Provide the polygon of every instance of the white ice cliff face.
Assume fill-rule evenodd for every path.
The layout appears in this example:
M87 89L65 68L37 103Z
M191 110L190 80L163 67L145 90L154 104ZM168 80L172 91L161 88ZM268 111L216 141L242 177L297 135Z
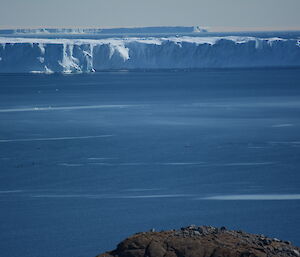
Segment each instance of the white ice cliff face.
M54 39L32 38L19 38L1 37L0 42L0 72L64 72L68 73L75 72L89 72L97 70L122 69L169 69L216 68L281 67L300 67L300 39L238 37L191 37L133 38L89 39Z

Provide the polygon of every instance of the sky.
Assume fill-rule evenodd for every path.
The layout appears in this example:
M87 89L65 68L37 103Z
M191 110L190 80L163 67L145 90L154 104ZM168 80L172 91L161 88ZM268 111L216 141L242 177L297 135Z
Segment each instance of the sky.
M198 25L208 27L227 27L274 28L300 28L300 0L0 0L1 5L0 12L0 28L59 27L130 27L153 26L189 26Z

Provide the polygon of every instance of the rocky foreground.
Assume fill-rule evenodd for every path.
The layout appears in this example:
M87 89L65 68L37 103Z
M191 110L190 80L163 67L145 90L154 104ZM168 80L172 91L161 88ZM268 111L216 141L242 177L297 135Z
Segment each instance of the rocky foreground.
M294 246L288 241L284 241L274 238L268 238L263 235L250 234L242 231L237 231L227 230L225 227L217 228L209 226L196 226L192 225L178 230L155 232L154 231L138 233L126 239L118 245L115 250L98 255L97 257L289 257L300 257L300 248Z

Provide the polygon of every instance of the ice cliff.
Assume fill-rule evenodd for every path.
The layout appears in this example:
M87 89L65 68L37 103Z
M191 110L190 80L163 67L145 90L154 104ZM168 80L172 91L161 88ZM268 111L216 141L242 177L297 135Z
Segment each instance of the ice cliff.
M128 33L132 34L141 33L184 33L203 32L207 32L207 29L203 28L199 26L188 27L180 26L161 26L159 27L143 27L121 28L63 28L43 28L21 29L0 29L0 34L7 34L5 35L14 34L124 34Z
M183 37L148 37L96 39L55 39L33 38L0 37L0 72L85 72L114 69L158 69L222 68L249 67L300 67L300 39L264 38L234 36L228 37Z

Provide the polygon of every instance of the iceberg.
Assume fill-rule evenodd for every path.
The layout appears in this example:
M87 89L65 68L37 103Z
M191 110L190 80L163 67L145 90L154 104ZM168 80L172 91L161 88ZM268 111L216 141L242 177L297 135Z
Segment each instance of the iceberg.
M59 72L71 73L82 72L89 72L105 70L138 69L184 69L207 68L245 68L268 67L300 67L300 39L286 39L277 37L271 38L263 38L244 36L205 37L201 36L170 36L168 37L139 37L92 39L81 39L63 38L59 39L43 38L0 37L0 72L42 72L46 73Z

